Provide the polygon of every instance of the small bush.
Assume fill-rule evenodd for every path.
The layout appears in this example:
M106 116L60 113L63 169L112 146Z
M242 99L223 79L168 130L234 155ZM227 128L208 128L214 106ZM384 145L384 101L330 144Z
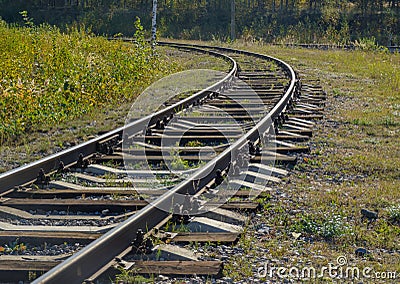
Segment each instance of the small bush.
M331 240L338 237L342 236L350 231L350 229L347 225L344 217L340 215L334 214L319 217L306 215L307 216L302 216L301 220L295 223L292 228L298 233L303 233L307 234L327 240Z
M388 218L389 222L396 224L400 224L400 204L396 204L398 205L394 205L388 208Z
M388 49L385 47L378 45L374 36L369 38L362 38L354 42L354 46L359 49L367 51L377 51L388 52Z

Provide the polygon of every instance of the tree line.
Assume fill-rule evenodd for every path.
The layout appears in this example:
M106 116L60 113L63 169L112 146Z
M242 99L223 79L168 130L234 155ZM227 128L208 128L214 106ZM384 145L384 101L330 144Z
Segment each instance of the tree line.
M209 40L215 38L222 40L230 40L232 1L235 5L235 28L237 37L242 37L248 40L262 40L268 42L307 43L328 43L343 44L362 39L375 40L382 45L400 45L400 0L241 0L158 0L158 30L159 36L176 38ZM151 20L152 0L34 0L30 1L20 0L0 0L0 16L8 22L21 22L19 11L26 10L33 19L36 24L45 22L56 25L62 28L75 23L84 25L91 28L94 33L110 35L121 34L129 36L135 32L132 27L135 17L140 17L146 29L150 30Z

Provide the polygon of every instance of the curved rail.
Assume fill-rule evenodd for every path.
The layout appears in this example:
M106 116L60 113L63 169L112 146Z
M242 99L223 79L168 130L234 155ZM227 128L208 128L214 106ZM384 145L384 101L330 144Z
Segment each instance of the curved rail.
M211 161L201 168L189 179L182 182L150 204L138 212L130 218L92 243L58 266L55 267L32 283L61 283L82 282L95 273L105 265L114 259L116 255L127 249L134 238L138 229L146 230L152 228L158 224L170 214L158 208L172 207L174 194L194 194L195 190L193 184L193 180L199 180L198 188L202 188L214 178L215 169L224 169L228 167L232 153L239 150L249 141L255 141L272 126L269 121L276 119L285 109L287 104L296 92L297 84L297 80L295 72L287 63L275 58L260 54L226 48L219 48L207 46L200 46L170 43L170 45L179 46L185 48L210 48L225 51L244 54L253 56L267 60L272 60L284 68L290 79L290 84L285 93L272 110L252 129L227 149ZM172 112L179 106L187 106L195 101L205 93L213 90L224 85L232 79L237 70L236 62L233 62L233 67L229 74L220 82L173 106L154 115L154 119L159 118ZM128 126L133 128L138 127L141 120ZM121 129L112 132L118 134ZM214 172L209 170L214 168Z

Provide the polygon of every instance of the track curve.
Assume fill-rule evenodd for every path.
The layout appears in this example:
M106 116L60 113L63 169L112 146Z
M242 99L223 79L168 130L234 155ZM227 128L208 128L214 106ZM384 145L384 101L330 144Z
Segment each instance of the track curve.
M128 248L133 238L139 229L153 228L170 214L158 208L163 207L173 207L173 195L177 193L183 194L187 193L194 194L195 190L193 184L193 180L201 180L197 188L202 188L210 182L215 176L215 169L224 169L228 167L230 159L231 153L242 147L250 141L255 142L259 137L259 133L268 133L268 129L274 126L268 123L272 119L276 119L286 107L290 99L295 95L297 79L293 68L283 61L270 57L264 55L224 48L217 48L218 51L239 53L275 62L285 70L289 75L290 83L282 97L279 101L268 114L268 115L236 142L194 174L190 179L181 183L160 197L152 204L145 207L117 228L109 232L73 256L38 279L35 283L64 283L72 277L77 281L83 281L92 275L108 262L112 261L115 257ZM185 106L197 100L207 90L215 91L220 86L228 83L237 71L237 64L235 62L231 71L223 81L188 99L178 104ZM168 115L171 110L178 108L177 104L167 110L164 110L152 118L152 122L157 117ZM171 45L183 48L209 48L211 47L199 46L177 45ZM204 171L213 173L202 178ZM87 265L88 263L92 264L96 263L96 265Z

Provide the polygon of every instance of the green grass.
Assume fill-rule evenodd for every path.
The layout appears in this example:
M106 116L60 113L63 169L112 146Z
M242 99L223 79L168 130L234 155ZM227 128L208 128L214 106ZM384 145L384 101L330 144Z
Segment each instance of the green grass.
M45 127L77 118L107 104L114 104L133 99L142 89L155 79L168 73L169 64L165 64L161 57L154 55L149 45L139 36L136 45L118 42L111 42L102 37L96 37L83 30L72 29L67 33L62 33L57 28L48 26L32 27L12 27L0 21L0 121L0 144L9 141L27 132L36 131ZM139 21L136 27L140 27Z
M221 59L201 54L196 55L170 48L157 46L155 54L145 42L138 23L137 44L126 43L119 41L109 41L103 37L97 37L84 30L75 28L63 33L55 27L41 26L14 27L0 21L0 173L85 141L101 132L109 131L124 124L128 113L137 96L154 81L172 73L189 69L213 69L225 71L230 67Z
M127 270L122 267L118 267L117 269L119 270L119 274L117 274L116 279L115 278L116 283L129 283L134 284L153 283L155 281L153 276L150 277L152 278L146 278L138 274L138 271L132 270Z

